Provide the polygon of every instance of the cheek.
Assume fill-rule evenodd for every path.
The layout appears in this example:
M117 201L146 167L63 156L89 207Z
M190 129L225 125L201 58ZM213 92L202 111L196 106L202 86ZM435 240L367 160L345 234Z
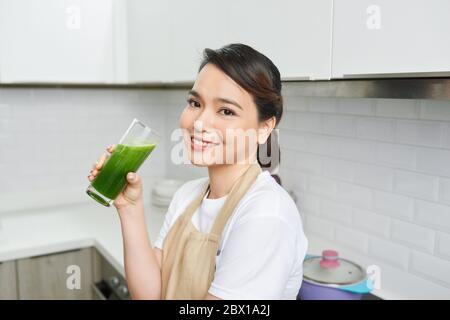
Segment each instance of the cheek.
M186 107L181 114L179 120L179 124L180 128L185 129L189 129L193 127L194 122L195 118L192 112L190 112L188 107Z

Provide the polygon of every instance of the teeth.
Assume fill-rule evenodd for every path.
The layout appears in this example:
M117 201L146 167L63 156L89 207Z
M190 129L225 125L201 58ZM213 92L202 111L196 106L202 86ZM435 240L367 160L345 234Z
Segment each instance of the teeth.
M205 147L209 145L211 143L205 142L204 142L196 138L194 138L192 139L194 144L198 146Z

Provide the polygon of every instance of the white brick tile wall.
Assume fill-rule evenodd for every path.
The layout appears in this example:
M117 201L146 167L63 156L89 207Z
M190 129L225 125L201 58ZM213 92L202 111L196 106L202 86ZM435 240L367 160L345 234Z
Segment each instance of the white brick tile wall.
M419 121L399 120L396 124L396 141L400 143L416 145L431 146L439 147L443 144L444 132L444 125L441 123L433 121Z
M420 119L424 119L443 121L442 120L450 121L450 116L449 103L448 101L430 100L420 100Z
M419 117L419 100L401 99L376 99L376 114L377 116L393 118L414 119Z
M337 185L336 182L330 179L320 177L316 176L313 176L309 177L308 189L312 192L328 198L335 198L336 196Z
M310 215L306 215L304 225L305 229L305 233L307 233L311 232L329 240L334 240L334 234L335 224L326 219L323 218Z
M360 163L354 163L355 170L355 174L354 181L359 184L379 189L390 191L393 189L394 174L394 170L391 168L373 165L369 165Z
M344 182L338 182L337 188L336 199L340 201L357 207L366 209L371 207L370 206L372 198L372 194L370 189L353 184Z
M339 113L347 114L362 115L374 115L375 111L374 100L370 99L358 99L352 98L350 99L337 99L338 109Z
M424 290L433 291L437 286L443 288L441 292L448 292L448 276L441 271L450 268L450 101L387 99L340 99L308 97L308 112L303 111L298 114L320 114L322 121L322 133L317 130L320 116L310 121L316 124L307 123L307 119L290 121L290 130L281 129L281 134L287 131L290 152L285 156L296 159L284 161L288 167L293 166L303 175L306 187L302 190L298 188L300 202L310 223L305 224L306 232L330 241L337 250L355 252L355 256L363 256L374 264L389 265L400 272L394 276L388 275L392 281L399 281L400 286L408 279L421 279L421 286L411 286L411 290L422 290L425 282L431 284ZM408 272L409 276L399 280L398 274ZM292 94L288 103L295 103L295 98ZM281 170L282 175L293 173ZM303 157L304 162L301 166L298 161Z
M427 228L416 225L416 224L404 222L399 220L393 219L392 224L392 239L415 247L419 249L423 250L429 253L433 253L434 249L435 241L435 231L431 230Z
M332 113L332 114L336 113L337 109L337 100L332 98L311 98L309 102L309 110L313 112L328 113ZM286 107L289 109L289 106Z
M352 210L351 206L327 199L321 199L320 206L320 215L329 219L345 224L350 224L352 217Z
M444 258L448 260L450 260L450 234L439 232L437 233L436 246L436 255Z
M292 130L296 129L297 122L296 121L296 112L290 111L284 111L284 113L281 121L280 122L278 127L281 129L288 129Z
M337 241L343 245L353 249L362 253L367 253L368 241L368 236L361 232L340 226L335 227L335 237L336 241Z
M411 254L411 261L410 268L412 272L422 275L431 279L437 282L443 283L445 285L450 287L450 261L446 261L435 257L434 256L412 251Z
M423 172L433 174L438 176L440 175L450 177L450 151L441 149L422 148L418 148L417 153L417 169Z
M450 208L449 206L436 203L419 200L416 200L416 221L421 224L440 230L450 233Z
M442 178L440 180L440 198L439 198L441 202L450 204L450 179Z
M297 202L300 210L308 213L318 214L320 210L320 196L305 192L302 192L299 196L298 202Z
M331 136L312 134L308 135L302 135L303 139L305 139L305 145L307 145L307 151L313 153L322 155L335 156L339 153L339 149L340 147L337 138Z
M373 196L373 209L378 212L389 215L393 217L408 220L412 220L414 213L414 199L397 194L380 191L374 191Z
M385 143L378 143L376 146L376 155L374 160L378 163L400 168L409 169L414 169L416 164L416 149L413 147L395 144Z
M295 158L296 160L296 164L295 168L298 170L305 172L309 172L313 173L320 174L322 170L322 158L316 155L302 152L298 152Z
M359 230L366 231L375 235L378 235L387 238L390 234L390 229L391 219L385 216L366 210L355 208L353 211L353 226Z
M283 102L285 106L286 104L286 110L291 111L308 111L309 109L309 99L308 97L304 97L285 95L283 93Z
M405 270L408 268L409 256L409 252L408 247L397 244L391 241L381 239L377 238L370 238L368 246L368 253L369 257L373 257L397 267Z
M104 151L105 147L118 141L135 116L161 133L165 133L165 119L166 111L155 89L153 92L158 97L154 99L152 93L137 89L126 90L98 89L23 88L0 88L0 102L4 116L1 121L8 126L0 128L0 141L3 147L14 148L14 152L0 153L0 167L11 167L13 162L17 169L13 177L2 173L2 184L7 185L0 194L1 207L0 212L13 211L40 206L49 206L61 204L63 200L72 203L93 201L83 192L89 183L86 177L93 163ZM160 143L140 170L140 174L144 177L164 176L166 153L164 145ZM60 200L51 195L63 185L67 193L58 193ZM15 201L20 194L23 201ZM146 96L153 97L146 100ZM9 182L4 183L3 178Z
M323 132L327 134L341 136L348 136L352 137L355 136L355 118L350 116L334 115L323 115Z
M322 161L322 170L324 176L332 178L349 182L352 182L354 178L354 163L350 161L343 160L332 158L324 157Z
M450 149L450 123L449 125L448 123L444 125L443 142L443 147L449 149Z
M357 137L364 139L368 139L384 141L391 142L395 140L395 130L394 121L390 119L378 118L362 117L357 120Z
M400 170L396 170L395 175L395 191L399 193L423 199L433 200L437 200L438 196L439 179L437 177L406 171Z
M319 133L322 132L323 124L323 122L322 115L317 113L300 112L296 112L295 114L296 124L295 128L298 130L306 131L311 132L315 132Z
M345 138L339 138L341 139L336 139L332 142L335 142L338 149L337 151L337 155L345 159L356 161L369 162L373 160L375 152L375 145L371 142L364 141Z

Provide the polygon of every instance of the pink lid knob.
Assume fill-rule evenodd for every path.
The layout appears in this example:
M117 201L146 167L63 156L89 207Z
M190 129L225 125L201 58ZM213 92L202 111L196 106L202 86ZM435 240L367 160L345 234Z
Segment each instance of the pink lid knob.
M339 257L338 252L333 250L324 250L322 253L322 258L320 262L320 266L327 269L336 268L340 266Z

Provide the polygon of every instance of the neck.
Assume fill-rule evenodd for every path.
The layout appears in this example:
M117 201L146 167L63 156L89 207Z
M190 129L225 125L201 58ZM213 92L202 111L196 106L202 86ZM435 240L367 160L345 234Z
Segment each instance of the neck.
M223 197L229 193L234 183L249 168L250 164L228 164L208 166L208 170L210 185L210 190L209 194L206 198L213 199Z

